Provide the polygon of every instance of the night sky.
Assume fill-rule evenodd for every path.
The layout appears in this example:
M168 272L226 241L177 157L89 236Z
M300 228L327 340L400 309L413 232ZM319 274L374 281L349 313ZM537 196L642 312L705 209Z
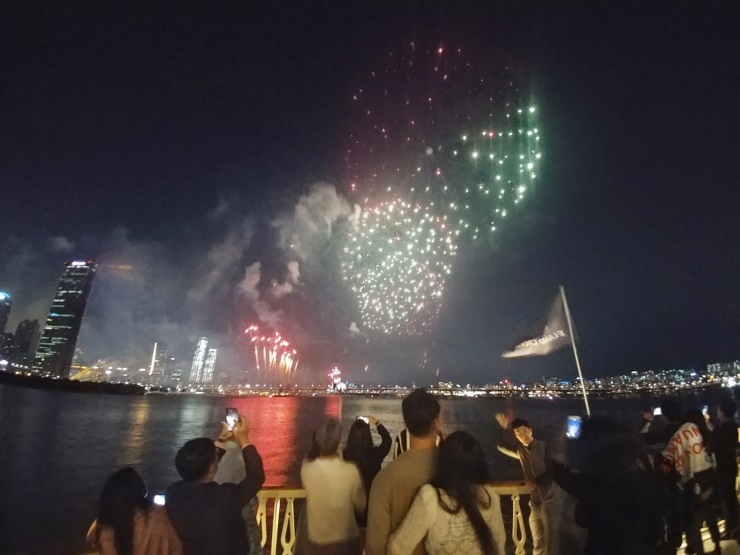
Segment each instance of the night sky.
M545 375L574 376L573 356L565 350L546 358L502 361L500 352L537 326L562 283L565 287L578 331L584 373L594 376L627 371L691 366L740 358L740 31L740 8L728 2L677 7L661 2L613 2L601 7L591 3L463 2L464 8L441 2L196 2L139 4L84 2L25 3L0 17L0 286L14 297L11 327L26 316L44 319L64 259L94 257L101 265L79 344L91 362L102 356L132 364L145 360L154 340L166 340L183 360L191 357L198 335L214 336L224 351L224 366L240 366L239 332L248 323L275 324L300 346L317 377L338 362L349 380L370 383L527 381ZM292 292L266 306L245 293L245 268L260 261L263 288L286 282L285 264L293 258L280 244L284 228L299 232L295 208L319 181L344 190L342 155L347 143L351 92L386 51L415 38L506 53L528 84L539 108L544 154L538 188L498 237L461 251L433 334L409 341L346 332L358 314L336 271L331 240L311 248Z

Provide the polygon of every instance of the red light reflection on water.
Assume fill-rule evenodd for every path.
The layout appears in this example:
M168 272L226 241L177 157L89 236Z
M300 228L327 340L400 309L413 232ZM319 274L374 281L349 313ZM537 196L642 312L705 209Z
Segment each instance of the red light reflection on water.
M227 404L236 408L240 414L246 415L250 422L250 439L254 444L262 457L266 475L265 486L300 486L300 466L311 445L311 433L305 431L315 429L324 417L341 418L341 399L339 395L310 399L290 397L256 397L229 399Z

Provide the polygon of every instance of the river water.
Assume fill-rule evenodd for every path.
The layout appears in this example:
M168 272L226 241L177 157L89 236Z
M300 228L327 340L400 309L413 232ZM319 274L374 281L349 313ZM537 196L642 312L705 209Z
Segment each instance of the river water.
M301 460L309 448L312 429L326 415L341 417L346 432L357 415L375 415L394 436L403 428L399 399L343 397L243 397L237 398L178 395L117 396L52 392L0 385L0 554L63 554L84 552L84 535L95 514L97 493L106 477L117 468L133 465L148 482L150 493L163 492L170 483L178 479L173 460L178 448L188 440L199 436L217 437L226 407L235 407L252 421L250 438L262 455L266 470L266 486L298 485ZM479 438L496 480L521 478L519 464L496 451L497 425L493 416L498 412L521 416L531 421L537 438L550 439L562 433L568 414L583 414L583 403L573 400L510 400L464 399L441 401L444 433L463 428ZM609 414L639 426L641 408L658 404L650 399L591 400L593 414ZM719 392L684 399L685 406L716 403Z

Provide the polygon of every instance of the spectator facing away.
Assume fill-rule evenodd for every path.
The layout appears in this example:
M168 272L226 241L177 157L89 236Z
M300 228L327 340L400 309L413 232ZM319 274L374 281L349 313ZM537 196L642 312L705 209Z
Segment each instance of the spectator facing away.
M182 542L185 555L230 555L248 553L247 535L241 511L258 492L264 482L265 477L261 457L249 440L249 421L242 415L230 432L224 422L217 442L204 437L188 441L177 453L175 465L182 480L171 485L167 491L167 513ZM221 457L224 453L224 442L233 439L239 444L245 467L246 476L239 484L228 483L218 484L213 481Z
M415 497L422 485L430 481L434 473L437 455L436 440L440 427L440 405L434 396L421 387L408 395L402 402L402 410L405 424L410 436L410 448L380 470L371 487L368 511L368 521L365 551L366 555L386 555L390 536L404 520ZM411 552L415 555L427 553L422 542Z
M440 555L453 552L475 555L504 555L506 539L499 497L489 484L491 477L482 448L476 439L465 431L457 431L450 435L440 446L436 468L431 484L422 486L401 526L390 536L390 555L403 555L411 552L422 540L429 555Z
M361 551L360 533L354 514L364 512L366 505L366 495L359 469L355 464L343 460L339 457L338 450L342 435L342 425L336 418L330 418L323 422L314 435L314 446L311 454L316 456L305 461L301 469L301 479L307 495L307 524L308 534L307 551L309 555L328 554L359 555Z
M139 474L132 468L123 468L110 476L105 482L101 495L97 517L88 534L88 541L103 555L182 555L181 543L172 526L163 507L154 507L147 498L147 488Z
M370 424L358 418L352 425L349 432L346 446L343 452L344 460L355 463L360 470L366 491L369 491L373 480L380 470L382 462L390 451L392 440L389 432L374 416L368 416ZM377 431L381 438L381 443L377 447L373 443L370 425L376 426Z

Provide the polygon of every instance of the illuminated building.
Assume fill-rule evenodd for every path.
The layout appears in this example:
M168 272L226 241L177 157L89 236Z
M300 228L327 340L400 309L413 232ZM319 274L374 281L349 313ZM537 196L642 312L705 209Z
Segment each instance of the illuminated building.
M31 368L33 365L33 360L40 337L40 330L38 320L26 320L20 322L17 327L11 345L6 345L10 362L17 367Z
M167 361L166 368L166 381L168 385L176 387L180 386L182 383L183 370L182 367L182 362L178 360L174 357L169 357Z
M84 313L92 287L97 265L90 261L74 261L66 263L48 316L45 324L33 367L37 372L48 373L64 378L68 378L78 336Z
M15 344L15 352L23 354L34 354L40 337L40 330L38 320L29 320L27 319L20 322L16 328L14 344Z
M10 295L6 293L0 291L0 336L5 332L5 328L7 324L8 319L11 308L11 302Z
M150 385L162 386L164 382L166 368L168 360L167 351L167 345L162 342L155 342L151 361L147 383Z
M204 369L207 350L207 338L201 337L199 341L194 355L189 378L189 383L194 384L201 383Z
M205 362L204 371L202 376L201 384L212 384L213 382L214 372L217 355L217 349L209 349Z
M13 333L4 333L0 335L0 358L3 362L3 366L7 365L8 361L11 357L14 338Z

